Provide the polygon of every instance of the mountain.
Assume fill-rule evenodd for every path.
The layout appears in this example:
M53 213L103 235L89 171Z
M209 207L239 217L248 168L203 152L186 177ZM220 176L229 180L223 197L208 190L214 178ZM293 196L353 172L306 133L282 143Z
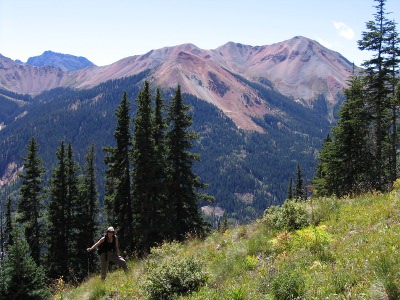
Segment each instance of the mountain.
M123 92L127 92L132 105L131 114L136 113L134 101L145 80L149 81L153 89L161 86L167 104L171 97L171 91L180 83L186 102L192 106L193 120L193 130L199 134L199 138L193 146L193 150L201 155L201 162L195 165L195 172L210 186L208 191L216 200L213 206L203 208L213 216L225 211L231 219L247 221L261 215L265 208L274 203L282 203L286 196L289 179L295 177L297 163L301 166L305 184L309 183L313 176L318 152L343 99L342 89L352 69L351 63L338 53L327 49L316 42L303 37L297 37L283 42L267 46L250 46L230 42L214 50L203 50L192 44L187 44L153 50L143 55L128 57L107 66L92 66L81 70L67 71L51 66L41 67L19 64L8 58L0 55L0 159L0 188L4 188L20 167L28 140L35 135L47 171L54 167L55 153L61 141L72 142L78 162L82 163L88 146L95 140L100 192L102 196L104 167L102 147L113 144L113 131L116 125L114 114Z
M353 69L352 64L340 54L324 47L317 42L304 37L295 37L289 40L267 46L251 46L230 42L214 50L203 50L191 44L186 44L154 50L145 54L124 58L110 65L101 67L93 66L80 70L68 72L52 67L39 68L26 65L19 65L5 57L0 57L0 88L24 94L34 95L52 88L67 87L78 89L88 89L108 80L123 78L138 74L146 70L151 70L148 80L157 85L166 88L180 84L183 91L215 105L234 121L239 128L262 132L261 128L253 121L253 117L261 117L266 114L276 114L249 83L242 80L238 80L238 76L250 82L276 91L311 108L319 103L315 102L322 97L327 108L326 118L333 120L334 109L343 97L342 90L347 85L346 81Z
M79 56L79 57L67 54L63 54L50 51L45 51L42 55L38 56L31 57L27 60L26 64L39 67L50 66L59 68L65 71L73 71L83 69L88 67L95 66L91 61L84 57Z

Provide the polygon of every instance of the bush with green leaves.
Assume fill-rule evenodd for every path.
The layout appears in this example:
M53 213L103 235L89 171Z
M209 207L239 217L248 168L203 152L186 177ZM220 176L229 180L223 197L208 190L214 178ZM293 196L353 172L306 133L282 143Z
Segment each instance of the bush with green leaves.
M298 202L294 200L286 200L282 206L272 206L267 209L264 213L263 220L266 225L271 228L279 230L285 229L291 231L299 229L309 225L309 219L304 202Z
M183 257L178 255L174 255L161 260L150 260L147 264L147 274L144 281L143 288L144 292L149 299L160 300L164 300L173 299L180 295L185 295L197 290L206 283L206 274L202 271L201 264L193 258L189 257Z

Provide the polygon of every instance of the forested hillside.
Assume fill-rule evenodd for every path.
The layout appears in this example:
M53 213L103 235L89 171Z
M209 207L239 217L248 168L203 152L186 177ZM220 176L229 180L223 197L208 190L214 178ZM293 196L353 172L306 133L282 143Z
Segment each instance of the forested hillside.
M281 203L286 198L289 177L295 178L296 165L300 163L306 183L311 181L314 170L316 154L323 138L329 130L327 121L320 117L325 108L309 109L278 93L259 85L255 87L267 99L270 106L284 110L286 114L276 116L268 115L255 121L267 132L263 134L239 130L233 122L214 106L202 100L189 95L184 95L184 102L192 107L191 112L193 116L193 130L201 135L194 144L193 151L201 155L201 163L195 164L195 169L205 183L209 184L208 192L215 197L214 206L219 206L227 212L228 216L241 221L248 221L260 215L264 209L273 203ZM2 92L1 100L6 104L1 121L6 127L0 131L0 173L3 174L9 164L15 161L19 166L29 139L35 137L47 170L45 177L49 177L49 170L55 164L56 150L62 140L73 145L78 162L83 163L86 148L94 141L96 152L96 165L98 169L100 198L103 204L104 174L104 154L101 147L113 145L112 133L116 125L115 110L125 90L132 105L132 116L136 110L134 103L143 80L149 74L145 72L136 76L123 79L110 81L88 90L55 89L32 97ZM171 91L163 91L166 103L171 99ZM20 101L18 106L16 100Z

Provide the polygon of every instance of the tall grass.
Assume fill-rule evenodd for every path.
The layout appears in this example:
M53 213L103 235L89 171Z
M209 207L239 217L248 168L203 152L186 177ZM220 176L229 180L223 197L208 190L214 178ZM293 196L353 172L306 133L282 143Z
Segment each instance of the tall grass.
M396 188L392 193L385 194L373 193L351 198L316 198L300 203L292 203L269 210L271 214L251 224L230 228L223 233L215 232L204 240L193 239L181 244L177 243L166 244L159 248L153 249L149 258L145 260L133 260L129 262L130 272L126 277L121 270L109 273L106 282L101 282L98 275L93 276L78 287L62 288L55 295L53 299L149 299L149 285L146 292L146 280L157 279L157 288L161 289L167 285L163 280L174 278L179 282L183 278L193 278L194 285L188 284L189 288L174 294L170 299L189 299L193 300L208 299L222 300L235 299L243 300L258 299L339 299L400 299L400 183L397 183ZM294 223L287 223L284 218L293 217ZM165 275L159 277L155 275L161 268ZM177 260L180 264L179 269L173 266Z

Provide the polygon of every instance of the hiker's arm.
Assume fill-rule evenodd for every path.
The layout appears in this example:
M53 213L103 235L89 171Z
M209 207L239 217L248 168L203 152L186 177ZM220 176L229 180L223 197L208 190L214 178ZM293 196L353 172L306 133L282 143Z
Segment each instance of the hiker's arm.
M87 247L87 252L90 252L97 248L98 248L98 246L104 242L104 237L100 238L92 247L88 248Z
M115 236L115 252L118 257L119 255L119 247L118 238L119 237Z

